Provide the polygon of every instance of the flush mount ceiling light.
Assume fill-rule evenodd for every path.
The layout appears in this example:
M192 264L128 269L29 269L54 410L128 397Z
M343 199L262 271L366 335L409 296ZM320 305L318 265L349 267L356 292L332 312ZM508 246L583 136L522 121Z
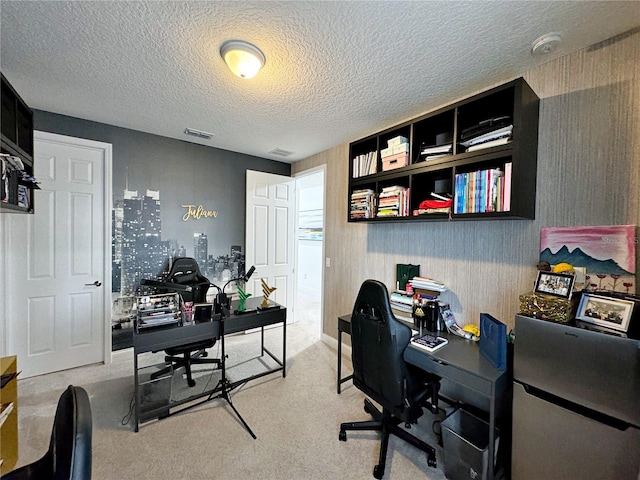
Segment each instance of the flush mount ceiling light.
M537 55L542 54L547 54L553 51L558 45L561 41L561 36L556 33L550 33L537 38L532 44L532 53Z
M266 61L265 57L261 50L249 43L239 40L230 40L223 43L220 48L220 53L230 70L237 76L241 78L248 79L253 78L264 65Z

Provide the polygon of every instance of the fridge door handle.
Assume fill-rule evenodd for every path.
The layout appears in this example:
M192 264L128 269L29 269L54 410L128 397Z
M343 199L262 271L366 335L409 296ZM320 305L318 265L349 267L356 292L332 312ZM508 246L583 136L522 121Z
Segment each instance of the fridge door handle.
M580 415L611 427L621 431L624 431L633 426L631 424L616 418L570 401L539 389L530 385L522 384L522 386L527 393L544 401L551 403Z

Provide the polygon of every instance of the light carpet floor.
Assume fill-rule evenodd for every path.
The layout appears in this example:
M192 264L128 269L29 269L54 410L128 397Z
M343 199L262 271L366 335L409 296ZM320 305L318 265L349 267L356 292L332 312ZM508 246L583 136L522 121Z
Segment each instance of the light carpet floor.
M88 366L19 381L19 465L32 462L44 453L48 445L55 408L59 397L69 383L87 389L91 402L93 419L93 479L106 480L137 479L219 479L223 480L272 479L371 479L379 449L379 434L372 432L348 432L346 443L338 440L340 422L370 419L363 409L364 395L349 382L344 384L341 395L336 394L336 350L319 340L318 326L306 321L287 326L287 375L274 374L251 382L232 393L232 402L257 436L255 441L242 426L224 400L215 400L162 420L142 424L139 433L134 433L132 423L125 423L133 395L133 363L131 351L119 352L112 364ZM443 454L432 432L433 416L426 411L419 424L410 431L437 448L438 469L428 467L426 455L396 438L391 438L384 478L443 480ZM250 359L259 353L259 333L229 336L226 343L230 381L259 371L275 363L266 359ZM282 349L282 327L266 330L266 346L279 356ZM200 366L193 392L216 383L218 373ZM179 370L174 376L173 397L189 388ZM147 365L162 360L160 354L144 356ZM350 359L343 357L343 371L350 369ZM212 356L218 352L215 345Z

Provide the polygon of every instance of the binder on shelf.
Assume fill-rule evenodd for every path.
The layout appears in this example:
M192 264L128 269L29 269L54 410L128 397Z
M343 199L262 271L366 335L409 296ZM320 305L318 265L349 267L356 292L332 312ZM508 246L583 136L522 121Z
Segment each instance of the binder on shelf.
M493 140L491 140L473 145L469 146L466 150L468 152L472 152L474 151L492 147L497 146L505 145L511 142L511 137L507 136Z
M13 402L5 402L7 403L2 403L0 406L0 427L12 411L13 409Z
M18 376L21 372L14 372L10 373L4 374L0 377L0 388L4 388L6 384Z
M502 371L506 370L507 357L506 353L507 349L507 338L506 325L487 313L480 313L480 337L479 344L480 352L493 366Z

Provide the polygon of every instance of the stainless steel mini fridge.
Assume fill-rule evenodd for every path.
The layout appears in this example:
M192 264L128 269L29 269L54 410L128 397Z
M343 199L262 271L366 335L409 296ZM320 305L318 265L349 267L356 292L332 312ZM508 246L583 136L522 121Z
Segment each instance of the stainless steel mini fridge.
M552 479L557 480L640 480L640 341L582 328L516 315L515 325L513 411L512 454L512 480Z

